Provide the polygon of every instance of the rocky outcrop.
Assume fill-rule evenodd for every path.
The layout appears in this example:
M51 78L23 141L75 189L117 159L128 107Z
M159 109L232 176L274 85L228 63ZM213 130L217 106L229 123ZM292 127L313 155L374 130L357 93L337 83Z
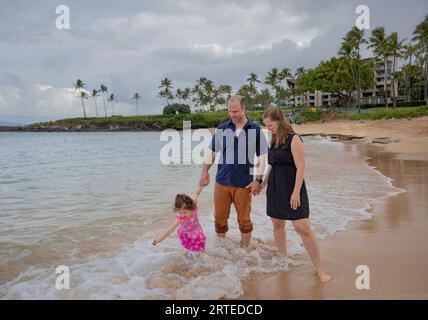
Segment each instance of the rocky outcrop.
M399 142L399 139L388 137L377 137L372 140L372 143L382 144L386 144Z
M298 134L301 136L319 136L328 137L332 140L347 141L354 140L358 140L365 139L365 137L363 136L348 135L334 134L315 133L311 133L309 134Z
M155 122L151 124L140 123L124 124L120 124L102 123L94 125L84 125L80 124L76 125L62 125L58 124L48 125L36 125L14 126L0 126L0 131L13 131L36 132L92 132L103 131L101 132L110 131L160 131L166 128L160 122Z

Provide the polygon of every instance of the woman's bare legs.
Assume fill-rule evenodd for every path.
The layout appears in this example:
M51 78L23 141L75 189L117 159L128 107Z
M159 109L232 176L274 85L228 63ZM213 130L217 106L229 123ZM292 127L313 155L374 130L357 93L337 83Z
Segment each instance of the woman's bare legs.
M320 251L318 241L312 229L311 228L310 223L308 218L305 219L293 220L293 225L296 231L301 237L304 245L316 269L318 276L323 283L327 282L331 280L331 276L326 273L322 264L320 255Z
M288 256L287 251L286 239L285 220L278 219L274 218L271 218L273 223L274 232L274 236L278 251L281 256L286 258Z

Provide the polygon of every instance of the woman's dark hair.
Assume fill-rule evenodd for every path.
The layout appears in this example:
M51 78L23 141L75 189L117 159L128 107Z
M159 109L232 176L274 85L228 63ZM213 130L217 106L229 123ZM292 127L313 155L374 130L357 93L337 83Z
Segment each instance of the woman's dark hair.
M273 121L278 121L278 132L272 136L271 147L277 147L284 144L290 134L295 134L294 130L287 120L285 116L283 111L278 107L274 106L269 106L265 111L263 115L263 119L268 118Z
M196 208L196 204L194 200L189 196L185 194L177 194L175 199L174 210L175 211L179 210L177 209L193 210Z

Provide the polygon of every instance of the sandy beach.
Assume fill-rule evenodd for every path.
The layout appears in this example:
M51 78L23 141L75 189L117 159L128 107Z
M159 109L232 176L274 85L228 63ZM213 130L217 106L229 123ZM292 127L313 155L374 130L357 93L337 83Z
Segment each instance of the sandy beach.
M300 134L333 134L363 136L365 138L343 143L358 143L360 152L371 158L368 162L383 174L393 179L393 185L408 191L388 198L381 204L373 205L369 211L374 216L368 220L350 222L346 230L337 232L332 236L320 242L322 256L327 269L334 278L330 283L323 285L317 280L311 261L307 255L303 256L303 264L292 267L286 272L253 276L245 281L244 288L245 294L239 299L428 299L428 252L426 245L428 238L428 116L414 119L383 120L359 122L349 121L304 124L293 127ZM370 290L356 290L355 281L358 276L355 269L359 265L367 265L370 271ZM384 144L372 143L375 138L390 138L391 143Z

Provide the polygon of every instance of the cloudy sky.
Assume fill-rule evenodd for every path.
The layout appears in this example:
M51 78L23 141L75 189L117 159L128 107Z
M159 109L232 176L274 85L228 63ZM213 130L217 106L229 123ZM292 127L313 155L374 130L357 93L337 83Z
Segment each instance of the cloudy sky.
M270 1L238 0L195 1L185 0L134 1L126 0L85 1L81 0L33 1L3 1L0 13L0 122L15 122L19 123L82 116L80 100L71 86L77 78L83 79L88 90L105 84L118 100L114 110L122 115L135 114L135 104L130 98L137 91L143 96L140 103L143 114L160 114L164 103L157 96L160 79L170 77L176 87L192 86L199 77L204 76L219 84L231 84L236 91L251 71L263 78L271 67L290 67L293 71L300 66L311 67L337 54L341 38L356 22L355 8L362 3L370 8L370 29L383 25L387 32L397 31L400 37L410 38L415 26L428 12L428 0L399 1L391 0L344 1L340 0L274 0ZM70 10L70 30L57 30L55 23L57 17L56 6L66 4ZM93 116L95 112L92 100L87 100L88 115Z

